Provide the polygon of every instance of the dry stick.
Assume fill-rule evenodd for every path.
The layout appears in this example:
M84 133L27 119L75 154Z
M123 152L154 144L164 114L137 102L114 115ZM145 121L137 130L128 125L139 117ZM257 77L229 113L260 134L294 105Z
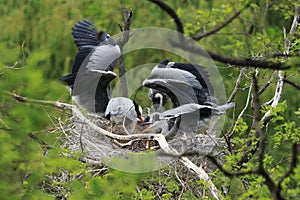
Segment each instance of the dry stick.
M184 156L180 158L180 162L184 164L188 169L196 174L199 179L204 180L209 184L209 189L211 193L215 199L220 199L217 188L216 188L214 184L211 180L207 173L200 167L199 167L192 162L186 157L184 157Z
M249 87L248 95L247 96L246 103L244 107L238 116L236 120L236 121L242 118L242 117L247 109L249 105L251 95L252 87L253 83L251 83ZM233 128L232 127L232 131L231 134L227 137L230 138L237 132L234 130L237 125L237 124L236 122Z
M130 9L130 11L123 5L122 11L124 22L124 26L123 28L120 24L119 26L121 30L123 33L117 42L120 48L121 52L122 52L124 45L128 42L130 33L131 18L133 13ZM124 64L123 56L121 56L118 60L119 63L118 68L119 75L120 81L121 92L123 97L128 97L128 90L126 80L126 72Z
M271 83L274 77L277 72L278 71L274 71L270 78L267 82L268 83L264 84L262 88L258 91L258 95L262 94L268 87Z
M240 85L241 79L245 70L245 68L242 68L240 71L240 73L238 77L233 91L227 101L227 103L230 103L234 98L238 90L238 88Z
M199 33L193 36L192 35L192 39L196 40L200 40L205 37L207 37L211 35L216 33L225 27L229 24L241 14L245 9L249 7L250 3L247 4L247 5L240 10L235 13L222 24L209 31L203 33Z

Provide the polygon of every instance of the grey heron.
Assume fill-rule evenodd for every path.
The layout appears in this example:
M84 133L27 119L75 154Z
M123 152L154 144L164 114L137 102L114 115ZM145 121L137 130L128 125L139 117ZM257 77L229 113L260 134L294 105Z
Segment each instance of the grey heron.
M149 94L148 95L152 102L152 106L153 106L155 112L162 112L164 111L164 107L165 107L167 103L169 98L165 93L161 92L158 90L150 88L149 90Z
M116 64L116 61L121 55L120 49L116 42L105 31L98 32L94 23L90 20L83 20L74 25L72 29L72 35L78 50L72 69L72 73L65 76L60 79L65 82L72 90L73 99L82 107L91 112L97 112L104 113L110 98L111 98L110 91L110 83L116 76L116 74L112 72Z
M141 117L142 112L141 107L134 102L129 99L130 98L120 97L114 97L116 98L111 98L107 106L105 113L105 117L111 121L114 125L124 125L127 130L124 131L127 131L128 129L128 133L132 133L135 127L137 122L137 118L141 120L143 123L143 119Z
M158 97L164 97L163 94L165 94L171 99L173 107L174 108L184 104L193 103L204 105L215 105L216 101L213 95L213 89L208 79L208 72L205 71L204 68L198 65L179 63L169 62L169 60L164 60L152 69L151 75L148 79L144 80L143 85L155 91L159 91L155 93L160 95L155 95ZM201 112L200 118L205 118L211 116L211 111L208 107ZM164 102L161 99L160 102Z
M156 113L158 112L152 114L152 118L150 121L152 125L151 125L143 131L146 133L160 133L164 135L168 139L172 138L176 133L177 131L181 131L186 133L196 131L198 127L198 119L194 119L193 113L202 111L206 109L210 109L212 111L212 115L220 115L225 113L225 111L233 107L234 107L234 103L230 103L219 106L202 105L194 103L188 103L190 104L185 104L175 108L166 111L161 113ZM197 126L195 126L195 121L197 122ZM186 120L182 121L183 118L186 118Z

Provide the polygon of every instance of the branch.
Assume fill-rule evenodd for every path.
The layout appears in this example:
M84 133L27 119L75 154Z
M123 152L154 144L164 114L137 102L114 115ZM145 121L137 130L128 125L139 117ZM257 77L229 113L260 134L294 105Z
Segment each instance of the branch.
M122 13L124 21L124 25L123 27L119 24L118 24L120 28L123 33L120 38L119 38L117 42L121 50L122 50L124 45L128 42L130 34L131 18L133 14L133 12L132 10L128 10L123 4L122 11Z
M18 94L7 92L5 92L5 94L11 96L16 100L23 103L31 103L43 105L53 106L57 108L65 110L66 109L71 110L76 107L75 106L70 104L64 103L58 101L54 101L40 100L32 99L17 95Z
M299 5L295 8L295 12L292 24L289 32L289 36L287 38L286 36L284 37L285 41L284 45L285 49L285 54L289 55L289 51L291 43L292 38L293 39L295 31L296 32L300 16L300 4L297 4Z
M215 186L208 175L202 168L197 166L186 157L181 157L180 160L180 162L184 164L189 170L195 173L200 180L205 180L208 184L209 190L214 198L217 200L221 198L219 197L217 188Z
M289 84L290 85L294 87L298 90L300 90L300 85L297 84L288 80L289 79L284 78L283 80L284 82Z
M276 73L276 71L275 71L267 82L267 83L263 85L263 87L259 90L257 94L260 95L266 90L271 83Z
M294 169L296 168L298 161L298 146L300 146L296 143L293 143L292 152L292 158L289 170L282 176L278 183L278 187L281 189L282 189L281 186L282 182L287 178L293 173L294 173Z
M227 101L227 103L233 102L232 101L234 98L237 92L238 88L240 85L241 79L245 70L245 68L242 68L240 71L240 73L238 77L233 91Z
M169 14L173 19L177 27L177 31L180 33L184 34L184 29L182 23L179 18L175 11L168 5L163 2L164 1L158 0L147 0L149 1L156 4L157 5L163 10Z
M209 51L205 51L202 49L198 47L194 46L188 44L190 40L193 40L191 38L187 40L182 37L181 36L179 42L177 41L170 41L173 46L185 50L189 51L192 53L206 57L209 57L216 61L221 62L227 64L236 65L242 67L248 66L258 68L281 69L287 69L291 67L289 66L285 66L285 63L278 62L266 61L257 60L250 58L246 58L242 59L230 57L222 55ZM160 0L147 0L149 1L156 4L163 10L166 12L173 18L176 25L177 29L178 32L184 34L184 28L178 16L174 10L169 6L162 1Z
M185 40L180 42L176 41L170 41L173 46L181 49L186 50L197 55L213 59L215 61L217 61L223 63L232 65L236 65L238 67L251 67L258 68L271 69L280 70L289 69L291 66L284 64L286 63L280 62L275 62L271 61L259 60L252 58L238 58L226 56L215 53L211 51L206 51L201 48L197 46L188 44L189 39L185 39Z
M272 103L271 105L273 108L277 106L279 102L283 92L284 81L284 77L282 73L283 73L282 71L278 71L278 79L276 88ZM272 109L268 111L267 111L263 117L262 117L261 121L264 125L268 125L267 124L272 117L273 113Z
M249 174L253 174L256 172L254 171L235 172L231 172L224 169L223 167L217 160L214 156L210 155L206 155L206 156L220 171L224 173L224 175L230 178L237 176L241 176Z
M119 26L120 28L123 33L117 42L120 48L121 52L122 52L124 45L128 42L130 34L130 32L131 18L133 14L132 10L128 10L123 4L122 13L124 21L124 26L122 27L119 23ZM128 90L126 80L126 72L124 64L123 56L121 56L118 60L119 62L118 69L120 81L121 90L123 98L124 97L128 97Z
M281 98L283 92L283 88L285 80L285 76L284 78L283 73L280 69L278 72L278 79L276 88L274 96L272 100L272 104L271 105L273 108L277 106ZM295 12L295 16L293 22L291 26L290 33L289 32L291 38L294 34L294 31L296 31L295 26L296 28L299 20L300 4L299 5ZM266 126L273 116L273 112L271 108L270 110L266 112L264 116L261 118L260 122L263 123L264 126ZM257 146L254 150L253 148L250 152L247 152L243 156L238 163L239 164L241 164L249 161L250 159L249 153L252 155L256 152L257 148ZM286 41L288 40L284 30L284 34L285 48L284 53L288 55L290 46ZM259 92L258 90L257 95Z
M205 37L207 37L218 32L219 31L223 28L227 26L229 24L241 14L250 4L249 2L245 7L235 13L222 24L209 31L203 33L199 33L193 36L192 35L192 39L196 40L200 40Z
M264 171L264 167L263 163L264 157L264 153L266 142L266 138L260 126L260 106L258 96L258 84L255 72L253 75L253 85L254 89L253 98L253 111L254 115L253 120L253 127L256 132L256 136L259 138L259 142L258 146L259 150L259 159L258 157L259 162L259 166L258 171Z

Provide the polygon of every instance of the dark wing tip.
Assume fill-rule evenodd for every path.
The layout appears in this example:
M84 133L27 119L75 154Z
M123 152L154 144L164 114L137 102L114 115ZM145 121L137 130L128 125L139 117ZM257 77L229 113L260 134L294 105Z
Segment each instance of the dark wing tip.
M74 84L76 76L76 74L68 74L68 75L61 77L59 80L65 83L69 86L75 85Z

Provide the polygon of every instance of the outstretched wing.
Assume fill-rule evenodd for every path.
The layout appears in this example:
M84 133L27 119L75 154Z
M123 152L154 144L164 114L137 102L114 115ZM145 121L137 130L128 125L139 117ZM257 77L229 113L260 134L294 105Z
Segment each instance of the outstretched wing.
M201 87L193 87L197 95L198 101L198 103L202 104L203 103L210 97L214 95L214 91L211 83L209 79L209 75L207 71L205 70L203 66L198 65L194 64L183 63L173 62L169 62L166 67L166 68L170 68L179 69L188 72L192 74L196 77L196 80L200 83Z
M74 25L72 29L72 35L74 39L74 42L78 49L78 52L75 58L74 64L73 66L72 73L76 73L85 59L90 53L93 49L97 47L101 42L95 24L90 20L83 20Z
M94 21L88 20L82 20L84 21L79 21L72 29L72 34L74 41L74 42L78 49L78 52L75 58L72 70L72 73L60 78L60 80L66 83L72 88L78 71L83 62L96 46L100 44L99 36L96 27L93 22Z

